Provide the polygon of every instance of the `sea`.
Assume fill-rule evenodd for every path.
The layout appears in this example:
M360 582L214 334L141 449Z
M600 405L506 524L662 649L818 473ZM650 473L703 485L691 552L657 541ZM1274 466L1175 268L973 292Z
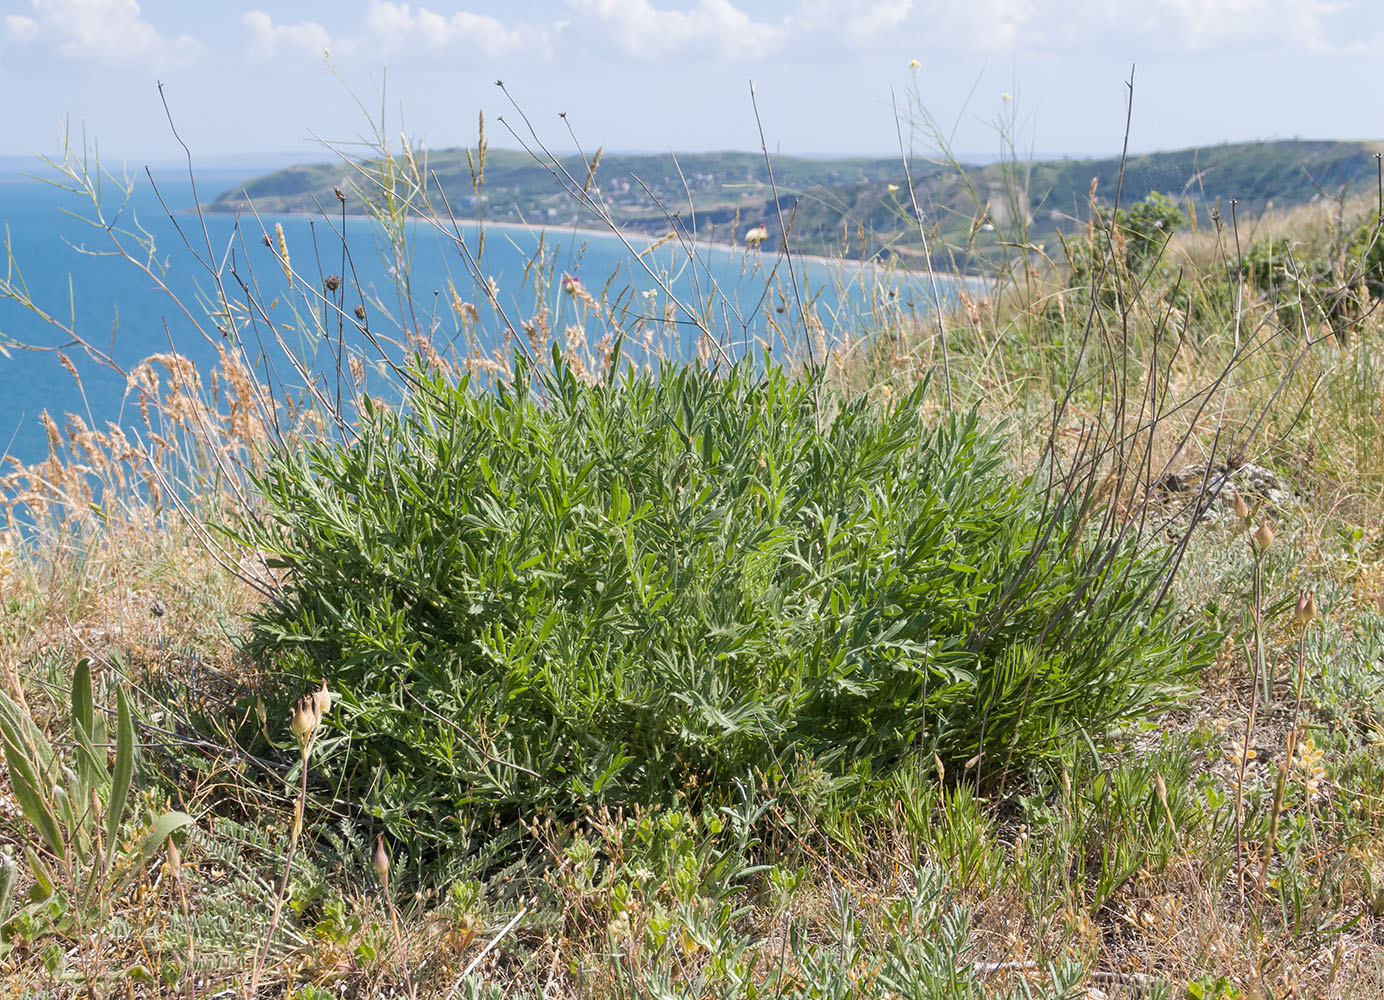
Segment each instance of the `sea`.
M451 237L424 219L407 225L408 266L401 268L375 222L363 217L340 218L332 204L319 216L198 213L196 206L256 174L254 170L200 172L194 183L186 171L118 172L92 190L39 163L31 174L0 175L0 218L7 256L0 269L0 456L6 467L42 461L50 450L41 415L46 410L60 426L74 413L89 427L139 427L138 397L129 389L129 373L147 357L177 353L207 372L215 365L223 317L217 317L218 285L243 303L254 292L258 339L246 346L255 369L294 391L302 380L269 335L269 318L288 349L308 361L310 375L329 386L337 366L332 343L320 344L301 310L294 316L289 283L264 237L277 241L280 225L293 269L309 283L342 277L346 317L344 341L380 367L388 355L401 356L404 328L428 329L436 350L468 348L451 296L480 307L470 335L486 351L502 343L507 328L546 312L558 342L581 312L574 287L619 306L621 318L648 317L645 330L676 331L659 339L664 355L689 360L709 347L676 301L696 311L715 333L713 357L762 357L765 343L780 351L808 351L802 311L814 311L829 338L864 328L880 308L924 312L935 299L931 280L896 269L726 247L664 242L561 227L486 227L483 248L475 223L461 223ZM354 304L364 304L379 342L374 346L350 336ZM586 310L587 337L593 346L609 328ZM488 281L501 310L483 308Z

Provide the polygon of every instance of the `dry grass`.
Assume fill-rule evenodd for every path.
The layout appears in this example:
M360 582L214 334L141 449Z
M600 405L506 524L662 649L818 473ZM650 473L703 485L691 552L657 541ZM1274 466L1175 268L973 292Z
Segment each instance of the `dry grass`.
M1145 517L1161 476L1222 456L1270 467L1286 486L1280 497L1255 496L1280 533L1268 561L1261 629L1271 669L1291 676L1296 647L1281 605L1305 586L1324 595L1303 719L1321 761L1292 769L1287 822L1267 890L1240 899L1239 880L1259 884L1255 849L1240 863L1226 822L1249 714L1254 623L1247 550L1219 503L1192 536L1174 597L1228 631L1224 654L1185 708L1150 723L1120 760L1092 759L1074 747L1068 772L1035 775L966 809L954 782L930 782L923 824L908 818L887 782L857 802L778 803L758 819L744 862L770 864L731 921L716 921L723 886L704 848L725 838L694 823L660 880L648 839L661 817L594 812L570 828L538 815L514 852L523 862L490 881L459 872L400 899L402 948L393 947L386 906L368 872L366 821L320 783L307 803L302 867L266 968L264 994L398 995L407 971L418 996L448 996L468 968L476 994L623 997L674 955L685 996L734 941L759 960L751 977L768 995L819 976L790 940L815 942L865 994L882 991L878 949L847 946L842 929L850 913L868 936L900 933L880 916L928 865L950 876L949 913L969 911L967 956L990 991L1048 984L1047 963L1065 957L1082 965L1085 996L1151 996L1150 976L1178 997L1384 997L1384 763L1377 706L1364 695L1384 637L1384 328L1370 309L1341 338L1292 329L1275 301L1237 284L1238 306L1220 282L1235 234L1202 225L1166 247L1166 266L1186 268L1186 299L1162 299L1152 286L1086 326L1083 294L1047 268L964 293L944 319L956 403L1011 423L1014 467L1032 470L1051 439L1074 453L1095 424L1110 435L1161 415L1125 442L1131 460L1125 516ZM150 778L124 836L129 851L153 807L173 804L198 819L175 875L161 854L112 899L109 933L92 940L56 918L10 937L3 982L18 996L79 996L89 970L100 969L101 990L204 996L241 985L261 942L295 812L289 770L259 756L291 744L285 720L265 717L255 753L234 739L242 719L207 728L217 713L254 711L255 673L236 651L245 614L274 591L275 577L256 556L207 528L223 505L250 505L245 479L266 454L350 418L320 397L275 398L232 349L214 372L198 372L173 354L152 357L128 376L141 413L141 435L45 416L52 456L0 479L7 528L0 538L0 664L6 689L61 738L64 672L82 655L140 693ZM610 378L616 338L641 346L646 364L706 304L631 318L601 293L572 283L560 321L544 309L510 324L495 301L448 303L470 349L445 356L426 330L404 323L401 341L436 372L503 379L515 348L543 358L554 341L578 378ZM866 331L828 343L822 323L802 322L838 386L886 399L939 372L939 329L884 301ZM1285 746L1289 719L1282 699L1259 712L1247 782L1259 816ZM1240 240L1292 234L1325 246L1342 232L1340 207L1314 206L1268 216L1242 228ZM1174 788L1139 787L1140 811L1115 806L1110 775L1168 750L1190 761ZM1126 362L1124 416L1110 424L1109 363L1090 378L1075 360L1083 333L1091 356ZM297 322L321 321L323 293L295 272L281 237L277 255L301 298ZM10 795L0 799L0 836L20 860L31 837ZM491 352L475 346L481 325L502 324L512 335ZM1046 425L1055 397L1079 387L1056 435ZM366 357L339 360L358 404ZM1103 882L1116 846L1133 857L1111 888ZM332 303L326 318L370 329L362 316ZM713 366L723 345L704 332L698 360ZM142 982L137 967L155 981L169 961L175 974L163 988ZM223 317L246 323L258 308L252 303ZM713 978L701 996L730 990ZM183 920L180 887L196 918Z

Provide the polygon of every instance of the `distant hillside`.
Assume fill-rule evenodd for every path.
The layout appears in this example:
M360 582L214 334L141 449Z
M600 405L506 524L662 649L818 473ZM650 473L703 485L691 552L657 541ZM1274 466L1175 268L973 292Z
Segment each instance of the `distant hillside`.
M721 242L742 241L748 229L762 224L769 233L766 248L778 246L780 209L797 250L861 256L918 255L922 248L900 159L774 157L778 209L761 154L727 152L668 155L603 155L594 180L614 220L626 230L660 236L670 229L669 216L701 237ZM984 255L1002 238L1050 239L1085 220L1093 186L1101 203L1110 204L1119 182L1119 158L1054 160L966 167L963 173L923 159L910 164L914 190L925 218L939 229L932 250L938 267ZM1294 140L1223 145L1130 157L1120 196L1126 205L1156 191L1206 207L1237 199L1240 211L1253 214L1271 202L1281 208L1345 192L1374 191L1383 142ZM597 224L593 215L576 204L546 166L524 152L489 149L480 197L476 196L465 150L432 151L427 164L457 216L553 227ZM352 192L347 211L361 209L360 198L371 193L361 172L379 175L380 161L303 165L276 171L224 192L208 207L215 211L234 211L250 200L261 214L336 210L335 186ZM561 158L561 164L580 183L587 178L587 165L576 155Z

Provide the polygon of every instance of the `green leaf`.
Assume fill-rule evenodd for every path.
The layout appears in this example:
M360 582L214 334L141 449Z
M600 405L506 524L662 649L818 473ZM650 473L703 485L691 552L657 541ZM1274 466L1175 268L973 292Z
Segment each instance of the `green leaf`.
M112 858L127 797L132 782L134 765L135 735L127 697L123 687L117 688L117 713L116 758L107 805L106 826L106 864L108 868Z
M25 858L35 882L30 891L38 890L40 895L45 895L52 892L54 887L54 877L50 868L29 845L24 845Z
M79 752L78 771L83 788L72 790L85 806L89 803L89 788L103 786L109 781L105 752L95 746L95 734L97 723L93 700L90 664L89 659L83 658L76 664L72 684L72 711L71 715L72 731Z
M17 879L17 866L9 855L0 855L0 925L4 924L9 918L13 899L13 894Z
M0 693L0 737L3 741L6 760L9 767L11 785L24 816L34 825L43 840L58 858L66 857L64 839L50 797L45 794L45 784L39 775L37 758L47 757L48 747L24 710L4 693Z
M71 695L72 703L72 720L75 725L79 725L84 733L90 734L94 727L94 717L90 663L88 658L84 657L78 661L74 670Z
M180 829L195 824L193 818L188 814L178 811L170 811L157 817L144 837L141 844L141 855L143 862L147 864L164 845L170 835Z

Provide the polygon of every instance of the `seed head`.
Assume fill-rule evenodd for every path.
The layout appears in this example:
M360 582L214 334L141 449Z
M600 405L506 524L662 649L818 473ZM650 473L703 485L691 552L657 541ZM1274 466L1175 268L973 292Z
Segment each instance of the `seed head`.
M1314 594L1304 589L1300 589L1298 598L1293 617L1294 623L1300 627L1305 627L1317 617L1317 609Z
M1259 526L1255 531L1253 536L1255 545L1260 552L1265 551L1273 543L1275 536L1275 532L1268 524L1266 520L1261 520Z
M334 695L328 690L327 682L324 678L321 688L312 695L314 711L319 721L331 710Z
M291 730L300 743L305 745L320 722L320 716L316 713L316 696L303 696L296 704L291 714L290 720Z
M1236 492L1233 499L1233 507L1235 516L1248 526L1251 515L1251 511L1249 506L1241 494Z
M382 841L382 836L377 834L376 843L373 856L373 865L382 886L387 886L390 863L389 858Z
M176 879L180 877L180 871L181 861L180 852L173 838L170 836L166 843L167 864L171 875Z
M364 305L357 305L354 310L354 314L358 320L365 320L366 316L366 311Z
M327 291L331 292L335 292L341 287L342 281L341 276L334 274L329 274L324 279L324 285Z
M275 235L281 266L287 278L292 282L292 274L289 253L283 228L282 223L276 223L275 228Z

